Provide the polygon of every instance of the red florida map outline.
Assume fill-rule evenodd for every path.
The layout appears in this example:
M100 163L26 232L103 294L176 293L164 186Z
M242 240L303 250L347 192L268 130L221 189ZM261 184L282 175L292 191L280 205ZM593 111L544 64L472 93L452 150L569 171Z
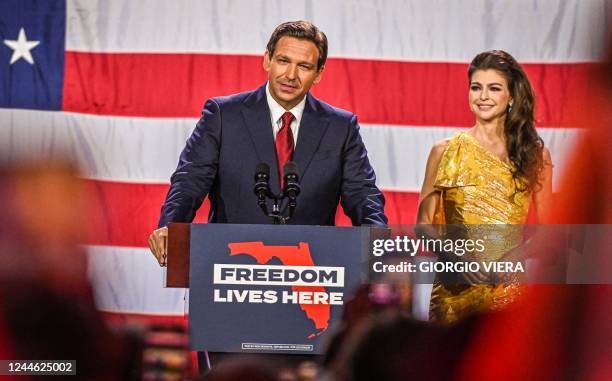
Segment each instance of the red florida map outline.
M261 241L253 241L251 242L245 242L229 243L230 256L243 255L247 255L256 260L258 264L264 265L269 263L273 258L277 258L284 266L315 266L308 243L304 242L299 242L297 246L284 246L266 245ZM308 319L312 321L317 331L308 336L309 339L313 338L322 334L329 327L330 313L330 307L329 303L322 303L320 304L299 304L301 309L306 315ZM327 292L324 286L291 286L292 291L297 292L307 291L310 292Z

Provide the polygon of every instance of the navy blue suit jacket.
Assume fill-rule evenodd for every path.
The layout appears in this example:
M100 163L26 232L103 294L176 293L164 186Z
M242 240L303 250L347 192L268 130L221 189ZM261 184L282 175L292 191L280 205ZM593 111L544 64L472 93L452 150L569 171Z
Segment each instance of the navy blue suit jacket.
M201 117L181 154L178 166L171 178L171 185L161 212L159 227L172 222L191 222L206 196L210 199L209 223L272 223L257 205L257 198L253 192L255 166L263 161L270 166L270 184L273 192L278 193L280 188L274 139L264 85L256 90L207 100ZM359 133L359 128L355 114L332 107L308 94L300 126L293 160L298 166L302 189L297 201L296 211L289 223L304 225L334 225L336 209L339 201L354 225L369 224L387 224L387 219L384 213L384 196L375 184L375 173L368 160L367 153Z

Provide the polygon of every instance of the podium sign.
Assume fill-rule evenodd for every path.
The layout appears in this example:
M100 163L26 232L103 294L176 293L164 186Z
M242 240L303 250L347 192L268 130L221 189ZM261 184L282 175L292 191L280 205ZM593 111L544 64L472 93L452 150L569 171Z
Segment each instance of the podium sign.
M335 321L340 320L344 302L349 299L360 283L362 258L369 241L370 228L270 225L192 224L190 250L190 332L192 349L225 352L278 353L319 354L324 349L319 347Z

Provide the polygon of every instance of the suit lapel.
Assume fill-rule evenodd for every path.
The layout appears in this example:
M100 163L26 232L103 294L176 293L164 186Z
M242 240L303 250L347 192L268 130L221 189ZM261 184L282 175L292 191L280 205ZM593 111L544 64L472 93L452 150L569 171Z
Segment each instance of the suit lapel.
M266 98L265 84L246 98L244 102L245 106L242 110L244 121L250 134L258 156L259 162L264 162L270 166L270 185L272 192L279 193L279 184L278 167L270 116L270 113ZM254 168L259 163L252 163Z
M270 186L273 193L280 193L280 183L278 173L279 172L269 110L266 99L265 84L244 100L245 106L242 110L244 120L256 150L259 161L267 163L270 167ZM308 93L299 129L297 144L292 160L297 164L300 176L303 177L329 125L329 121L318 102ZM252 163L254 168L257 163Z
M329 125L329 120L323 113L320 106L314 97L308 93L306 103L299 129L296 149L292 160L297 164L300 173L300 177L303 177Z

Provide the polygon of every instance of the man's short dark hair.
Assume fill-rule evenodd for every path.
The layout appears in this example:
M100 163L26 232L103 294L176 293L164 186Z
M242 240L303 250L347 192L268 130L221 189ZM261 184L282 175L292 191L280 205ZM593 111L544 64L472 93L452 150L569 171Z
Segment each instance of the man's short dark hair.
M328 44L326 35L313 24L311 22L299 20L301 21L292 21L283 23L276 27L269 40L266 49L271 60L276 46L276 45L280 38L286 36L310 41L314 43L319 52L319 56L317 64L317 71L325 64L327 58Z

